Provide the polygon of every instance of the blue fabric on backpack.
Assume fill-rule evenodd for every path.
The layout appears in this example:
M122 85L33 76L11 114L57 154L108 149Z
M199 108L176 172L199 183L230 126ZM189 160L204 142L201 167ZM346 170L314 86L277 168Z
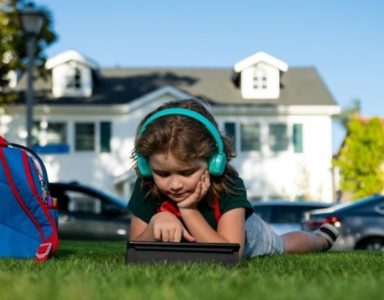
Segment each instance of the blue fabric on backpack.
M58 248L57 219L57 213L54 201L49 195L48 184L48 179L44 164L41 160L34 152L29 149L19 145L9 143L0 136L0 257L29 258L36 257L40 262L45 260Z

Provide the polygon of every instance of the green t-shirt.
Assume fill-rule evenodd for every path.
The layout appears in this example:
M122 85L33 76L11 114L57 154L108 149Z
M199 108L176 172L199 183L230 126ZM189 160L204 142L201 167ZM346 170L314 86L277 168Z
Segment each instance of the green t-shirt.
M162 200L154 198L150 196L145 199L146 192L141 187L141 180L139 177L136 181L134 189L128 204L128 208L135 216L147 223L151 220L152 216L158 212L158 209L161 204ZM220 195L219 204L221 216L222 215L229 210L242 207L246 209L246 218L254 212L251 204L247 199L246 190L243 182L240 177L235 177L235 188L239 191L235 196L224 194ZM214 210L205 202L203 201L198 204L198 209L213 229L217 230L217 225L214 214Z

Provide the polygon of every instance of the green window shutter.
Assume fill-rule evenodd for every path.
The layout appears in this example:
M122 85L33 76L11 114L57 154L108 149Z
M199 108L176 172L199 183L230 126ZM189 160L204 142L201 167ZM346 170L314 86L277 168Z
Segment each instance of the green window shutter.
M225 134L229 139L233 148L234 151L236 151L236 124L233 122L225 122L224 126Z
M103 152L111 152L111 147L110 143L111 139L111 122L105 121L101 122L100 123L100 151Z
M303 153L303 125L301 124L294 124L293 129L293 139L294 149L295 153Z

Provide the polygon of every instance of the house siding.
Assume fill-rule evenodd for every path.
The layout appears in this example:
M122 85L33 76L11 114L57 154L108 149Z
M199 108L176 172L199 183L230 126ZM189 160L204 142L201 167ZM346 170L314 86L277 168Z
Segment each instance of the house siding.
M260 115L239 116L224 114L211 108L223 133L225 122L234 122L238 131L241 122L261 124L262 130L262 146L261 151L242 152L239 147L237 138L236 151L237 157L231 162L245 181L250 199L261 199L265 200L278 197L292 200L301 196L323 201L331 201L333 197L331 170L332 147L330 138L332 134L331 120L329 116L313 115L266 116ZM75 180L88 183L115 193L114 179L131 170L133 164L131 157L136 129L142 117L163 103L169 101L172 97L167 96L150 102L150 104L122 115L97 115L87 116L84 109L84 114L74 115L55 115L49 114L35 115L35 119L43 119L47 121L62 121L68 124L68 139L70 147L69 153L59 154L40 154L46 164L51 181L71 181ZM110 153L101 153L97 146L95 151L79 152L74 151L74 125L78 122L92 122L96 123L110 121L112 134ZM293 124L303 124L303 153L295 153L292 141L292 136L288 135L289 142L287 151L275 153L268 148L268 138L266 129L268 124L281 123L286 124L289 129L293 129ZM23 113L15 114L8 128L19 128L19 130L9 130L6 137L13 142L23 143L23 139L16 134L23 128L24 118ZM96 145L98 145L98 136L96 132ZM127 198L129 194L122 195Z

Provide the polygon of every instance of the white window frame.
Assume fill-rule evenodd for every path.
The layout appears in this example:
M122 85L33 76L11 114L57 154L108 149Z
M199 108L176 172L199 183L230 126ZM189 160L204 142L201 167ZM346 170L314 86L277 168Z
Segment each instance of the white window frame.
M261 66L260 65L256 65L254 68L253 73L253 88L256 90L267 90L268 88L268 79L266 70Z

